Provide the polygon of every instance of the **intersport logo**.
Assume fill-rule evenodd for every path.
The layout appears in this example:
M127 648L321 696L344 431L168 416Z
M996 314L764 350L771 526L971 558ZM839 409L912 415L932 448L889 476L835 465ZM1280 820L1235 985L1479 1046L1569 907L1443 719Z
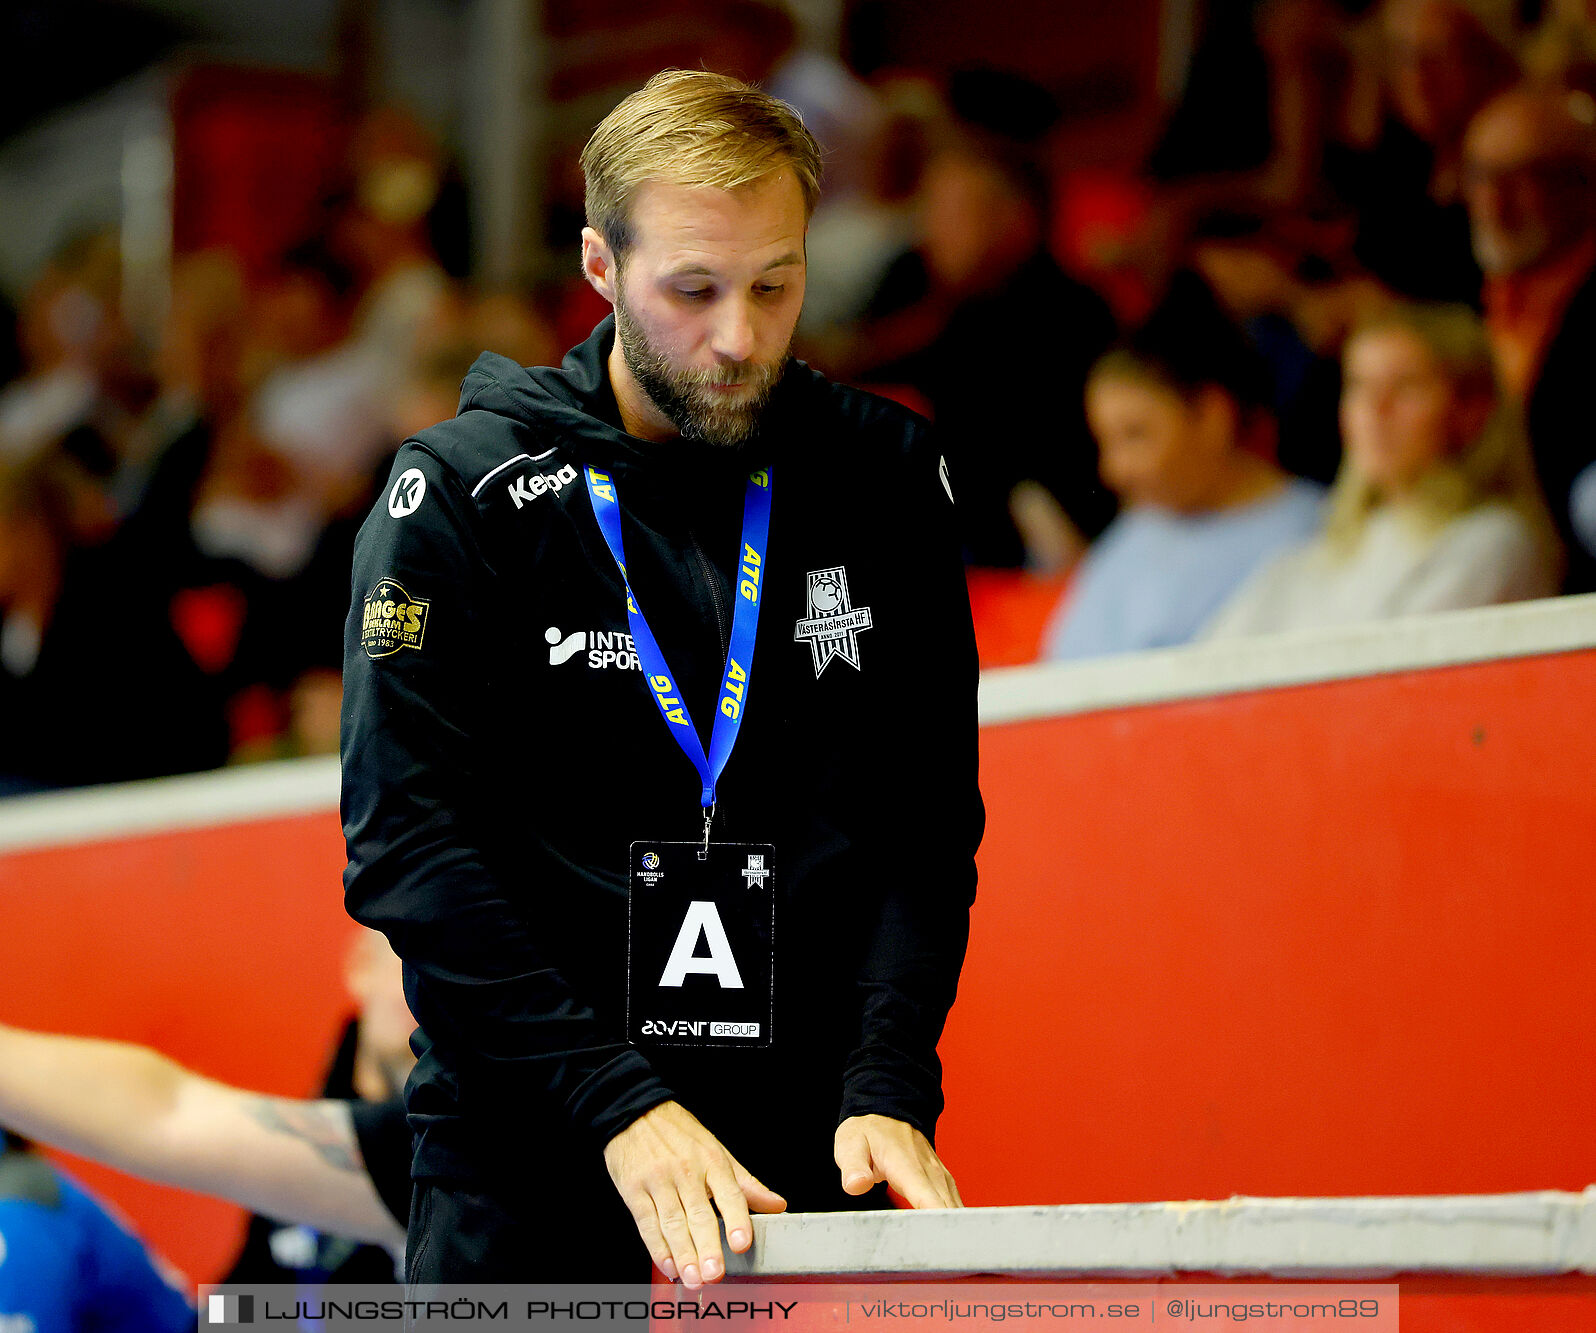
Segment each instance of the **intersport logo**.
M549 665L561 666L585 653L588 669L642 670L631 634L617 631L576 631L567 635L557 627L548 627L544 639L549 645Z

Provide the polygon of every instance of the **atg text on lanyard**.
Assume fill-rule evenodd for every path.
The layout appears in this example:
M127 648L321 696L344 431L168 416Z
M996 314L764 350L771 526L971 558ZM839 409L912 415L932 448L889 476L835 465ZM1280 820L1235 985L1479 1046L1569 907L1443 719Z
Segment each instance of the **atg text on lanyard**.
M733 751L746 708L761 599L771 503L771 472L767 469L751 473L746 486L739 577L729 648L707 756L690 714L632 589L626 569L617 491L612 476L587 466L585 478L599 528L625 583L630 630L652 695L673 736L700 775L706 849L714 816L716 785Z

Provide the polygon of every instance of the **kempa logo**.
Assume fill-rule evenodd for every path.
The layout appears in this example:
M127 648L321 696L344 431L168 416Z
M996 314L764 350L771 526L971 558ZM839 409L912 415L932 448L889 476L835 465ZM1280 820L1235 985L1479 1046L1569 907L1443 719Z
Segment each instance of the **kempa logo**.
M576 631L565 636L557 626L546 629L545 640L550 645L549 660L550 666L560 666L585 652L589 669L641 670L641 666L631 634L617 631Z
M506 489L518 511L525 504L547 493L557 493L565 486L577 481L578 475L574 467L568 464L551 474L540 474L529 477L520 477Z
M388 498L388 509L392 517L403 518L414 512L419 506L426 492L426 478L419 469L411 468L402 473L393 485Z

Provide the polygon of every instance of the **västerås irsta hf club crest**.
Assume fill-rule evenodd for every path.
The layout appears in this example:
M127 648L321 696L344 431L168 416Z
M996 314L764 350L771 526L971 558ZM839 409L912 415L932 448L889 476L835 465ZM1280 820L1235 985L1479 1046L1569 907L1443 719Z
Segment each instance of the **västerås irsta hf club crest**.
M852 608L845 567L839 566L810 572L807 576L807 597L808 615L795 624L795 640L809 643L817 679L831 661L837 659L845 661L857 670L861 668L858 635L872 625L871 608Z

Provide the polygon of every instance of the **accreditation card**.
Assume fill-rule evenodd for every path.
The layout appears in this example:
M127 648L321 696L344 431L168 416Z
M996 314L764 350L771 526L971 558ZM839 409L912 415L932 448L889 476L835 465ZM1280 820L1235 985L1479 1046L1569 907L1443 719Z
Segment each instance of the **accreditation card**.
M627 1038L636 1046L765 1047L772 1045L775 848L766 844L639 841L632 843L628 906Z

